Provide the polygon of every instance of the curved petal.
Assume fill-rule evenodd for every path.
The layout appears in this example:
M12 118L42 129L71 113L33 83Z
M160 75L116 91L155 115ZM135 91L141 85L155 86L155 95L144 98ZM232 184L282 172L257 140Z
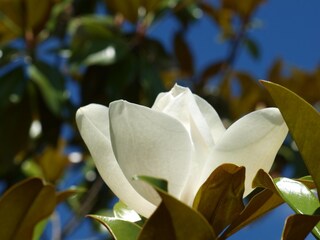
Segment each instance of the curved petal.
M215 168L224 163L232 163L246 168L245 192L245 196L250 193L252 189L251 185L254 177L259 169L262 169L268 172L272 165L276 155L284 140L287 134L288 129L281 115L280 111L276 108L268 108L256 111L249 114L240 119L228 128L226 132L213 149L212 161L209 161L202 176L201 184L206 180Z
M218 114L212 106L205 100L197 95L194 94L194 97L199 108L209 127L210 132L214 141L215 142L216 142L222 137L226 130Z
M94 160L96 166L101 176L105 182L116 195L127 205L145 217L149 217L157 207L152 204L141 196L132 186L124 175L117 161L114 156L110 140L108 108L97 104L91 104L79 109L76 114L76 120L80 133L90 152Z
M111 103L109 110L111 140L114 152L121 168L129 181L136 175L146 175L158 178L166 179L168 182L168 189L171 194L179 198L183 186L184 186L190 171L191 155L192 150L190 137L183 125L175 119L163 113L152 110L152 109L120 100ZM132 183L139 193L151 202L156 204L160 202L159 196L147 185L138 181L133 181Z
M192 139L193 147L192 163L190 175L182 195L181 200L188 204L192 204L193 196L191 193L195 192L197 185L195 184L198 180L201 173L209 156L210 152L214 145L214 140L211 134L207 119L203 114L202 109L206 114L207 108L202 101L200 104L201 108L200 110L198 103L201 100L196 101L196 99L190 90L190 89L176 85L167 93L159 94L152 108L153 109L168 114L182 123L189 132Z

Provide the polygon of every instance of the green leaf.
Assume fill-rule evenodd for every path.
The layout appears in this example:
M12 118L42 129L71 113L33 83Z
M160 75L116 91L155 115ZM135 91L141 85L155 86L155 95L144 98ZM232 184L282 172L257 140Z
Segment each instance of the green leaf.
M222 234L221 239L227 238L244 227L278 206L283 203L282 198L277 194L268 189L264 189L264 190L258 193L254 196L252 198L240 214Z
M168 182L166 180L152 177L148 176L134 176L134 180L141 180L145 182L146 182L152 186L160 189L166 192L168 192Z
M300 214L313 215L320 206L320 204L318 200L311 190L307 188L304 184L298 181L287 178L277 178L273 180L269 175L262 170L259 170L255 179L254 180L254 185L266 188L278 194L296 213ZM320 238L320 224L313 229L313 234Z
M129 50L129 47L126 41L118 32L114 30L111 19L99 16L85 16L73 20L70 25L69 31L72 36L71 49L72 54L70 60L71 63L76 67L83 64L88 66L91 65L109 65L118 61L128 54Z
M138 213L131 209L122 202L120 201L119 201L114 205L113 210L113 211L115 218L132 222L136 222L141 220L141 218Z
M274 181L279 192L282 197L296 213L303 214L312 215L319 207L320 209L320 204L318 200L311 190L310 190L303 184L297 181L287 178L279 178L274 180ZM320 239L320 223L311 231Z
M258 60L260 57L260 53L259 48L257 44L254 40L247 38L244 41L244 43L248 51L252 57L256 60Z
M228 226L240 213L244 209L243 198L244 188L245 172L245 168L230 164L224 164L215 169L199 190L194 200L193 207L199 211L206 218L213 228L216 234L218 234Z
M136 240L141 230L141 227L134 223L115 218L96 215L90 215L88 216L98 221L106 227L115 239L116 240Z
M305 239L314 227L319 221L320 220L320 216L318 214L317 216L307 215L296 214L291 216L287 218L282 236L282 240L288 240Z
M63 76L58 73L57 70L45 64L39 62L35 64L28 66L28 73L30 77L36 84L40 90L45 101L47 105L53 113L59 116L61 113L61 109L63 104L67 98L66 92L62 84L64 80Z
M294 139L304 160L305 164L317 187L317 191L320 192L320 163L319 165L320 153L318 144L320 137L320 114L309 104L297 95L289 90L279 85L270 82L262 81L262 83L270 93L277 107L279 108ZM300 111L297 113L297 108Z
M6 192L0 199L0 239L32 239L34 228L40 221L48 217L54 210L56 202L54 186L45 184L41 179L32 178L21 182L15 185Z
M188 206L174 198L162 190L155 188L162 199L162 202L150 218L149 218L144 226L138 239L141 240L151 240L149 239L158 240L166 239L179 240L183 240L188 239L193 240L205 240L216 239L216 235L213 231L209 224L202 215Z

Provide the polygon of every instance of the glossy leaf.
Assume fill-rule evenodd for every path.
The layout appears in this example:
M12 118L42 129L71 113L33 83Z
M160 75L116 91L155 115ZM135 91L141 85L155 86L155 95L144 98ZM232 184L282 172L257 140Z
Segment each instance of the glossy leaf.
M115 218L95 215L90 215L88 216L98 221L106 227L115 239L116 240L136 240L141 230L141 227L134 223Z
M279 85L270 82L262 81L262 83L267 89L271 95L277 107L279 108L297 145L309 172L313 179L317 187L318 192L320 192L320 163L319 165L320 153L318 143L320 136L320 114L309 104L297 95L289 90ZM299 113L297 115L297 109L299 109Z
M71 46L71 53L70 62L76 67L83 64L88 66L96 64L99 65L109 65L116 62L124 57L129 52L129 47L127 43L112 27L111 19L100 17L87 16L74 19L70 25L69 32L72 37Z
M115 218L117 218L123 220L132 222L136 222L141 220L141 218L138 213L131 209L122 202L120 201L119 201L114 205L113 210L113 211Z
M288 240L305 239L314 227L319 221L320 220L320 216L319 215L315 216L309 215L296 214L291 216L287 218L282 236L282 240Z
M180 240L189 239L206 240L215 239L216 235L213 231L209 224L203 217L203 216L191 208L159 189L156 189L158 193L161 197L162 201L160 205L147 221L142 230L138 240L147 240L152 239L156 240L165 239L171 239Z
M287 178L277 178L272 180L271 176L266 173L262 170L260 170L257 175L254 181L254 185L266 188L272 191L280 196L296 213L301 214L313 215L320 206L320 204L318 200L311 190L307 188L304 184L298 181ZM313 229L313 234L320 238L320 224Z
M310 190L303 184L297 181L291 179L285 178L280 178L274 180L274 181L279 192L282 197L290 206L296 213L311 215L319 208L320 208L320 204L318 200L311 190ZM320 223L314 228L313 233L320 239Z
M44 184L42 180L35 178L30 178L15 185L6 192L5 193L0 200L0 239L32 239L34 228L40 221L48 217L53 211L56 205L55 190L53 186L51 185Z
M245 172L245 168L230 164L223 164L214 170L213 172L204 184L200 188L194 200L193 207L199 211L206 218L213 228L216 233L218 234L236 218L244 208L243 199L244 188Z

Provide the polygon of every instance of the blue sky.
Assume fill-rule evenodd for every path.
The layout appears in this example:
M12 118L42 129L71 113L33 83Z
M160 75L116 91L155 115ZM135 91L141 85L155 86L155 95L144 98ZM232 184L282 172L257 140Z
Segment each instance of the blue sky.
M320 29L317 24L320 23L320 2L316 0L310 0L306 1L300 0L284 0L280 1L274 0L269 0L259 8L254 17L262 26L249 32L250 36L259 44L261 55L260 60L253 60L243 48L236 62L235 67L240 70L246 70L252 73L258 79L266 79L268 70L275 59L280 57L285 60L285 66L289 68L295 66L307 70L312 70L318 65L320 54ZM200 70L214 60L222 58L226 55L227 51L226 44L217 44L218 38L218 32L215 26L208 17L203 19L194 24L187 35L187 40L192 49L197 69ZM169 51L172 39L172 35L178 27L175 21L168 17L157 24L150 29L149 34L163 41Z

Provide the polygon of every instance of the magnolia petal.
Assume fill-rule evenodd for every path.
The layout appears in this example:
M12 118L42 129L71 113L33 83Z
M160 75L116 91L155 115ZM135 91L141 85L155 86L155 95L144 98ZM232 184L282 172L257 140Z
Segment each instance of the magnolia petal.
M245 196L250 193L252 189L251 184L258 170L262 169L268 172L272 165L276 155L284 140L287 134L288 129L281 115L280 111L276 108L268 108L256 111L249 114L240 119L229 127L223 136L213 149L212 160L208 162L202 175L200 185L206 180L215 168L224 163L232 163L246 168Z
M134 209L143 216L148 217L154 212L156 206L152 204L141 196L133 187L123 173L117 161L114 156L110 140L109 127L109 121L108 108L97 104L91 104L79 109L76 114L76 120L81 136L88 147L97 168L104 181L117 196L122 201L131 208Z
M167 114L175 118L182 123L189 132L192 139L193 147L191 172L180 199L191 206L194 195L190 194L196 191L198 186L194 184L197 182L205 164L210 155L210 149L212 149L214 145L214 139L208 124L207 117L213 111L207 112L208 106L195 97L189 89L178 85L176 85L167 93L163 93L158 96L152 108L153 109ZM215 116L211 117L215 119ZM218 116L219 122L221 122L219 118Z
M226 130L218 114L212 106L205 100L197 95L193 94L195 95L193 95L199 108L209 127L210 132L214 141L214 142L218 142L221 137L222 137Z
M190 171L191 155L192 150L190 136L182 124L175 119L163 113L152 110L152 109L120 100L111 103L109 110L111 140L114 152L120 166L128 180L131 181L132 177L136 175L145 175L164 179L168 181L168 190L174 196L179 197L183 186L184 186ZM159 195L154 192L149 185L139 181L133 181L132 183L139 193L151 202L158 204L160 201Z

